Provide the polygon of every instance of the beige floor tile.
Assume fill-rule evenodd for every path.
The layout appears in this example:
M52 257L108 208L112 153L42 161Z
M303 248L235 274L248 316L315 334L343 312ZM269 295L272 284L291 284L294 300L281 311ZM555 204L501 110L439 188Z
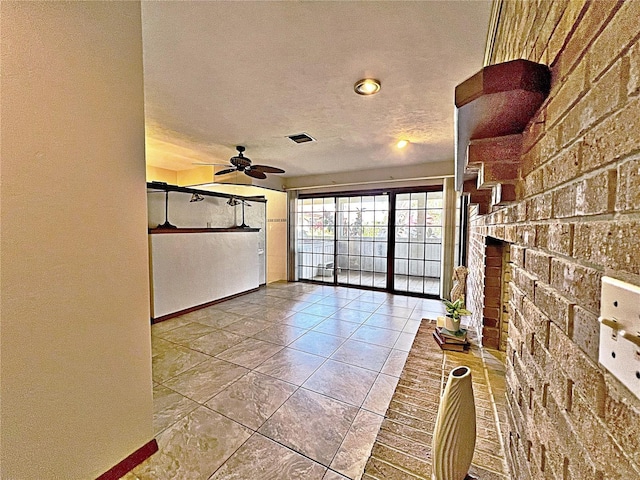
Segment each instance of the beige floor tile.
M342 298L334 296L326 296L328 297L323 297L316 302L316 304L321 305L326 305L340 308L345 306L346 304L350 303L351 299Z
M421 324L421 319L417 320L409 319L406 323L403 329L403 332L414 334L417 333L418 330Z
M411 315L414 309L415 308L410 308L392 305L386 304L382 304L375 312L375 313L393 316L408 319Z
M377 377L367 396L362 405L362 408L370 411L379 415L384 415L388 407L398 382L398 377L388 375L380 373Z
M298 387L272 377L255 372L250 372L222 391L206 403L208 407L256 431L293 393Z
M386 302L388 299L393 297L393 295L389 293L385 292L377 291L362 291L360 296L358 298L364 301L381 304Z
M251 318L255 318L262 315L265 310L264 305L252 303L247 303L241 310L237 312L246 317Z
M216 358L211 358L205 362L203 362L173 378L164 383L164 385L200 403L204 403L218 393L249 371L245 368Z
M289 309L278 306L278 308L273 308L273 307L265 309L264 306L262 312L254 316L256 319L272 323L281 323L287 317L291 315L291 313Z
M176 344L171 344L171 347L168 347L156 355L152 357L152 369L153 380L161 383L189 369L198 364L210 359L211 357L204 354Z
M381 370L392 349L385 347L371 344L355 340L349 339L331 356L332 359L378 372Z
M348 338L359 328L360 324L337 319L330 317L314 327L312 330L344 338Z
M401 374L405 364L409 352L393 349L389 355L381 371L381 373L393 376L399 377Z
M187 343L186 346L194 350L210 355L214 356L245 340L246 337L222 330L217 329L206 335L200 337Z
M348 430L358 411L357 408L319 394L303 389L298 389L258 431L264 435L326 466L330 463L341 444Z
M340 288L335 290L333 294L335 297L348 299L352 299L359 298L362 294L367 292L362 290L345 288Z
M289 310L293 310L294 311L299 312L313 305L314 300L310 301L301 301L295 300L288 303L284 304Z
M260 340L285 346L288 345L307 332L308 330L284 324L277 324L257 333L253 337Z
M210 312L209 312L199 319L198 322L199 323L210 326L217 329L223 328L244 318L240 315L220 310L215 310Z
M169 350L175 347L175 344L152 334L151 339L152 353L152 357L160 354L164 351Z
M273 325L269 322L268 322L246 318L241 319L222 328L225 330L239 335L247 336L251 336Z
M264 307L273 308L282 308L289 304L296 303L288 298L284 298L279 296L274 296L269 294L264 297L259 301L252 300L251 301Z
M371 314L375 312L382 304L378 302L371 302L363 300L359 298L352 301L344 307L347 309L352 310L356 310L364 312L367 312Z
M402 331L407 322L407 319L382 314L374 313L366 320L365 325L393 330L398 331Z
M325 318L321 316L309 314L309 313L296 312L283 319L281 323L305 329L310 329L322 322Z
M159 451L133 470L134 477L143 480L177 480L206 479L228 459L252 434L250 430L205 407L199 407L161 433L157 438Z
M392 295L385 300L383 304L407 308L414 308L423 301L420 298L401 295Z
M191 340L194 340L215 330L213 327L193 322L188 324L187 324L171 330L157 334L162 339L183 345Z
M322 480L343 480L348 478L332 470L328 469L324 476Z
M213 476L210 480L246 480L250 479L279 480L321 480L327 468L259 434L255 433Z
M357 323L364 323L373 313L368 311L363 311L355 309L346 308L342 308L337 312L330 317L331 318Z
M357 407L360 407L367 396L377 376L375 372L358 367L339 362L328 360L303 384L304 388L317 392Z
M256 370L257 371L265 374L296 385L302 385L307 379L325 360L325 358L286 347L260 365Z
M153 389L153 419L154 435L158 435L163 430L176 422L186 415L200 406L198 403L162 385L155 385Z
M396 342L393 346L394 349L401 350L406 352L410 352L415 337L415 333L401 332Z
M248 338L219 354L218 353L217 358L248 368L254 368L281 350L283 347L278 345L253 338Z
M361 478L364 469L384 417L364 410L360 410L343 441L330 466L334 470L341 473L351 479L358 480Z
M350 337L350 339L364 342L389 348L393 347L400 335L400 331L388 330L388 329L371 326L364 324Z
M290 344L290 348L303 351L324 357L328 357L337 350L340 345L346 340L341 337L330 335L315 331L310 331L299 338Z
M152 335L157 335L164 332L174 329L192 322L193 320L189 317L185 316L177 317L162 321L161 322L152 324L151 329Z
M326 295L321 294L309 293L304 293L302 294L296 294L296 295L291 297L291 298L295 298L295 301L303 301L311 304L316 303L325 298L326 298Z
M225 310L225 311L241 315L241 316L245 316L244 312L248 306L255 305L245 301L243 297L239 297L234 299L229 300L218 305L218 308Z

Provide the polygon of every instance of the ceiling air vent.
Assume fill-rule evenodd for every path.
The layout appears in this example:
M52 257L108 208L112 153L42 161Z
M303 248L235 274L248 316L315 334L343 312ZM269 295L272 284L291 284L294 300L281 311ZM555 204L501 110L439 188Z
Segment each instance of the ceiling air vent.
M297 134L288 136L287 138L288 138L294 142L299 144L303 143L312 142L316 140L304 132L300 134Z

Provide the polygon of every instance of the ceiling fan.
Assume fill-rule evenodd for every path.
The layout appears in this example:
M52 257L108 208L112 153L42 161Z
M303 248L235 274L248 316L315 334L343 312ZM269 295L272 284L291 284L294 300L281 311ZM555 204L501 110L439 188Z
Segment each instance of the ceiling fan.
M278 174L285 173L285 171L279 168L263 165L253 165L250 159L244 156L245 146L237 146L238 155L231 157L229 161L231 165L229 165L230 168L215 172L215 175L222 175L232 173L237 171L244 172L245 174L254 178L262 179L266 179L266 173L274 173Z

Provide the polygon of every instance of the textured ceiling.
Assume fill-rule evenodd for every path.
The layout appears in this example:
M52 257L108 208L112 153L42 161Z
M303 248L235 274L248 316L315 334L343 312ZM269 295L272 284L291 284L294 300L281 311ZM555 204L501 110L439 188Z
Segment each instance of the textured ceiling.
M454 159L454 87L481 69L491 5L489 1L339 2L211 2L143 2L143 32L148 164L173 170L191 169L198 162L226 163L237 145L245 145L253 163L273 165L286 170L285 177L415 165ZM353 83L366 75L380 79L383 88L372 98L354 94ZM318 141L297 145L285 137L303 131ZM393 144L402 137L412 141L408 147L399 151Z

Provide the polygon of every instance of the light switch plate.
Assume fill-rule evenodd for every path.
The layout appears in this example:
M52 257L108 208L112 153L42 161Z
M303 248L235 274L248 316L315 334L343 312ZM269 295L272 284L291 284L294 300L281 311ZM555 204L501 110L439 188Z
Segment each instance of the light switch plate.
M608 277L602 277L600 328L599 362L626 386L636 397L640 398L640 287Z

